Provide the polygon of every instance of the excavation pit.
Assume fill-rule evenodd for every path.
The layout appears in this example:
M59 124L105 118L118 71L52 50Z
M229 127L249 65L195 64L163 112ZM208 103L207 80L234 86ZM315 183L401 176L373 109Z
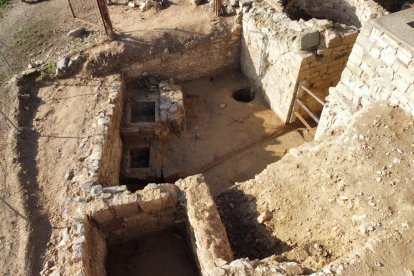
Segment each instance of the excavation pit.
M151 122L155 122L155 102L136 102L131 104L131 123Z
M374 0L375 2L381 6L386 10L391 13L397 12L402 10L405 9L410 8L410 6L409 1L405 0Z
M232 95L233 99L239 102L243 102L247 103L253 101L255 97L255 93L249 88L245 88L241 89L234 91Z
M196 264L195 257L192 251L185 225L178 224L170 229L146 235L138 239L125 242L110 244L108 248L108 254L106 264L106 271L108 276L121 275L143 275L176 276L193 276L200 275Z
M217 275L210 272L216 268L215 263L219 258L221 262L231 262L233 257L225 230L209 190L201 175L197 175L180 181L175 184L148 185L145 189L132 193L125 190L109 200L104 205L94 202L89 207L89 214L85 218L83 222L85 237L82 243L82 259L86 275L206 275L207 270L209 275Z

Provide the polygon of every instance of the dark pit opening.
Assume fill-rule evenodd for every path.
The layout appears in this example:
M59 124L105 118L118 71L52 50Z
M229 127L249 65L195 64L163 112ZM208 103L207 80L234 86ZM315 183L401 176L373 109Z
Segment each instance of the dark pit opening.
M351 26L361 27L361 23L357 15L355 14L354 7L347 3L347 1L342 1L338 3L332 4L327 4L320 0L285 0L283 3L284 7L284 11L289 18L296 21L303 20L307 21L313 18L318 19L326 19L331 21L335 23L339 23L344 24Z
M256 199L239 190L234 189L230 189L215 198L219 213L222 221L225 226L229 240L235 259L243 258L256 259L263 259L273 255L278 255L291 250L290 246L278 239L273 237L271 231L267 229L265 225L258 223L257 217L260 215L257 211Z
M406 23L412 28L414 28L414 21L412 22Z
M150 122L155 122L155 102L133 102L135 103L131 103L131 123Z
M133 193L134 192L144 189L147 185L151 183L160 184L166 183L166 181L162 178L149 178L145 179L129 178L121 178L119 182L121 186L122 185L126 185L128 190Z
M255 97L255 93L249 88L242 88L244 89L240 89L233 92L232 96L236 101L243 102L251 102Z
M175 276L193 276L200 275L199 271L197 267L194 254L191 248L188 232L184 224L180 224L168 229L160 232L152 233L134 240L121 242L112 244L108 244L108 252L106 264L106 271L108 276L122 275Z
M131 148L130 151L130 167L133 168L149 168L150 164L150 147L147 147L143 148Z
M386 10L391 13L397 12L402 10L405 9L410 8L410 5L409 1L405 0L373 0L380 5Z

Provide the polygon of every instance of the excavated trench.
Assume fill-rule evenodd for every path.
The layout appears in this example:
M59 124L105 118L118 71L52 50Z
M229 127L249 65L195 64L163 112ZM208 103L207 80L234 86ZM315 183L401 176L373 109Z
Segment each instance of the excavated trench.
M108 251L106 263L106 271L108 276L123 275L160 275L183 276L195 276L200 275L191 246L185 225L178 224L168 229L146 235L134 240L114 242L108 245Z
M284 242L274 237L265 226L257 221L258 214L251 211L255 209L255 199L235 191L223 193L236 182L249 180L262 171L270 164L279 160L289 149L305 142L304 137L297 130L299 125L295 123L287 125L274 113L276 109L269 98L270 91L256 85L246 70L238 71L238 66L231 69L227 68L217 75L195 73L199 78L181 78L176 82L173 75L163 75L158 73L127 76L119 127L122 144L119 179L119 185L126 185L131 192L142 190L151 183L171 183L191 175L203 174L205 181L215 198L235 258L263 259L273 255L280 255L293 249ZM158 220L165 215L155 212L143 218L134 213L129 217L116 218L102 223L106 229L107 236L103 235L107 255L105 269L108 275L128 274L155 275L200 275L200 269L188 233L188 225L178 224L174 220L181 220L182 216L167 214L167 222ZM338 81L354 41L341 45L346 40L345 35L335 47L347 50L346 54L332 49L333 55L327 57L315 52L308 56L313 64L321 61L320 67L326 67L326 71L302 66L308 61L299 63L299 79L304 69L313 77L321 73L319 81L323 81L323 76L328 75L336 80L329 80L324 88L325 92ZM316 10L309 4L303 6L297 1L287 1L285 12L294 20L315 18ZM353 26L359 26L360 22L353 12L345 19L331 10L327 19ZM135 236L137 229L145 229L144 234ZM121 224L123 228L122 233L117 232ZM249 211L241 210L248 205ZM250 213L247 218L240 215ZM336 71L330 70L331 65Z

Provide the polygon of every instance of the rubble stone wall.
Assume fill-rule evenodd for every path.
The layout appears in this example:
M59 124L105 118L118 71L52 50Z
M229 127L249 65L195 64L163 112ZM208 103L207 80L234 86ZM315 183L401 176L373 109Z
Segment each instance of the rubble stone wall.
M410 34L414 35L414 29L404 25L398 26L400 19L396 22L390 22L390 26L397 29L394 33L381 24L382 18L366 23L358 37L340 81L336 87L330 89L330 93L327 104L322 113L322 117L316 134L316 138L338 126L345 125L350 115L363 108L368 106L377 101L385 101L397 106L414 115L414 44L410 44L394 34L404 29L405 37ZM404 14L411 17L414 22L414 14L408 10ZM385 15L384 20L388 20Z
M102 133L103 140L99 141L101 145L96 145L97 152L101 152L99 163L98 176L98 182L103 186L113 186L118 185L119 181L120 170L122 155L122 142L120 132L120 127L123 114L124 103L125 85L123 80L119 79L117 83L113 87L108 100L108 107L100 113L100 116L97 120L97 124Z
M178 52L165 52L158 56L149 57L123 69L125 75L129 78L138 77L146 74L163 78L173 78L177 80L182 81L208 76L215 75L224 71L234 69L239 67L240 46L240 37L241 29L239 25L236 25L236 28L227 34L214 37L210 39L200 42L193 47L190 47Z

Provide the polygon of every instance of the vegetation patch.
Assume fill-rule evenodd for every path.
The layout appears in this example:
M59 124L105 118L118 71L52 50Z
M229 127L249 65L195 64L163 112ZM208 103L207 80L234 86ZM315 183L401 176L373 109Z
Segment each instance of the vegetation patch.
M11 1L9 0L0 0L0 7L2 7L9 3Z

